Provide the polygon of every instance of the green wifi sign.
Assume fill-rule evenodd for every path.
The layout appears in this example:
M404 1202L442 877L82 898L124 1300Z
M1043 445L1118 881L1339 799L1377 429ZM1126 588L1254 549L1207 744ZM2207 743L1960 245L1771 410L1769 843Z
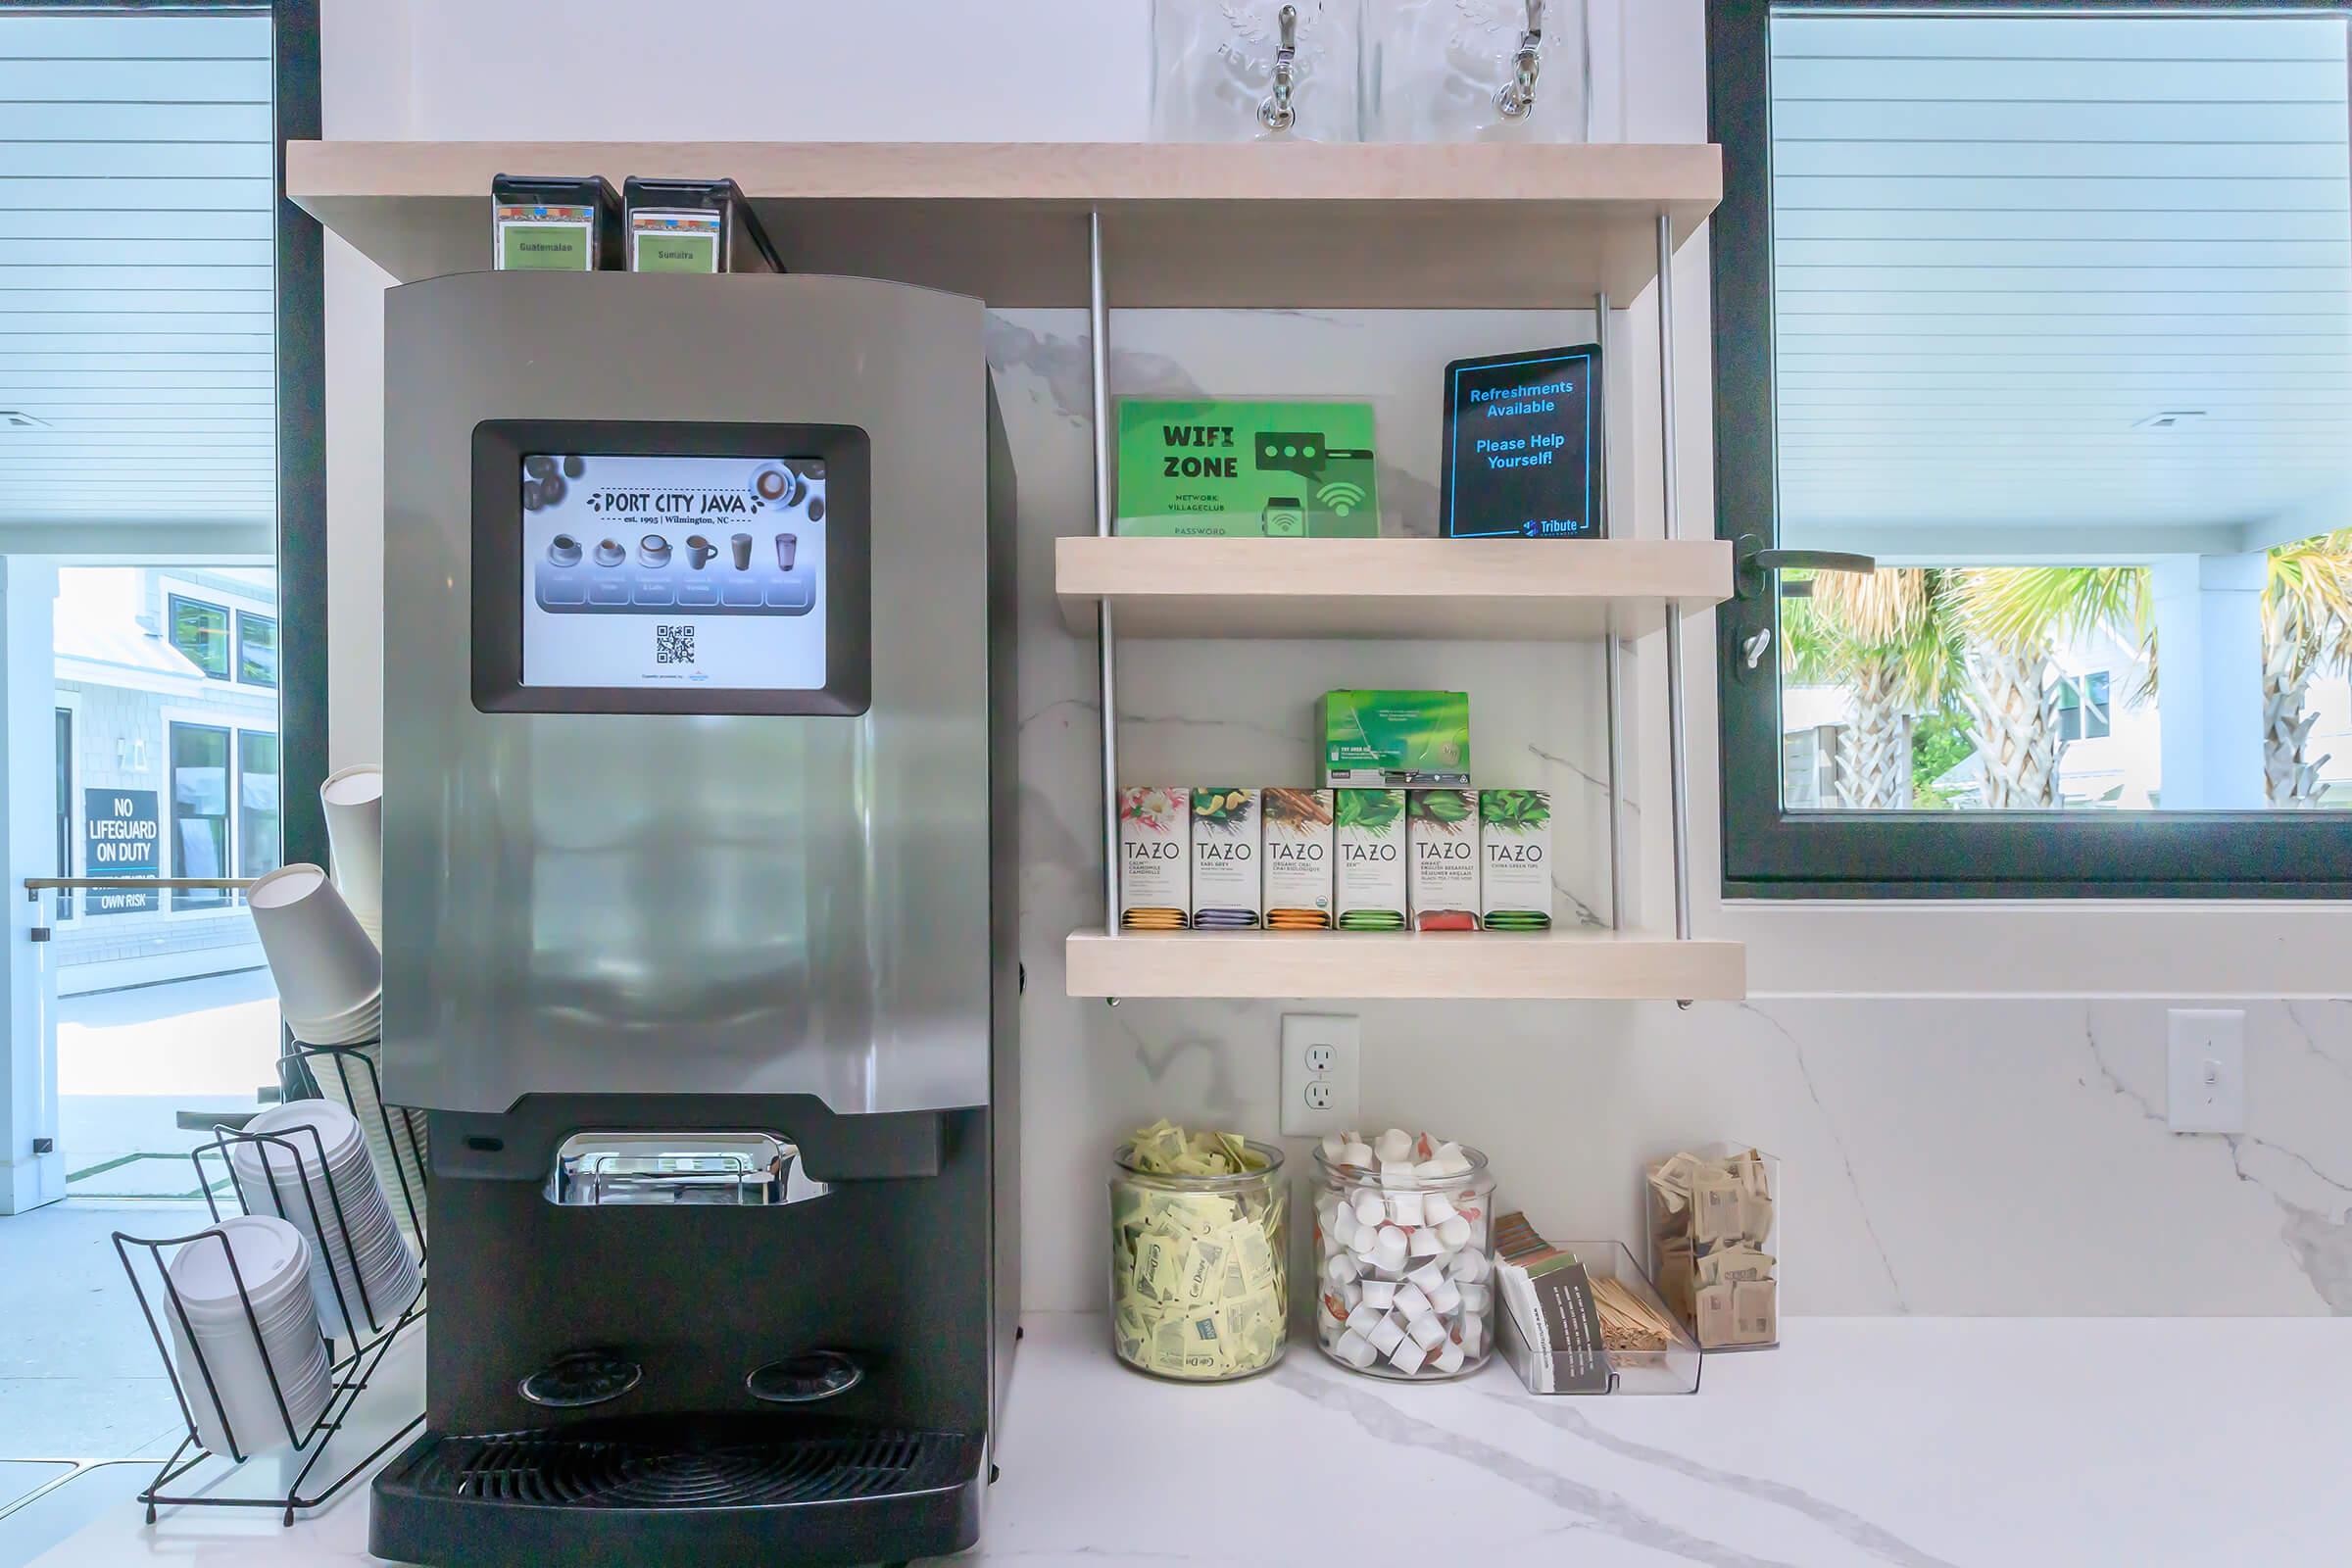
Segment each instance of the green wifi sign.
M1356 403L1128 400L1119 409L1118 532L1124 535L1216 537L1376 537L1380 531L1372 406Z

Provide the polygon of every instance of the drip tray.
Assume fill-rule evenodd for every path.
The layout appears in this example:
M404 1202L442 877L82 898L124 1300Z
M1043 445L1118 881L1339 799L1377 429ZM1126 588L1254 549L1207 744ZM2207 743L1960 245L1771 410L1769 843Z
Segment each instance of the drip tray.
M540 1556L580 1568L691 1561L699 1568L897 1561L958 1552L977 1541L982 1446L976 1435L798 1422L663 1420L476 1436L424 1435L374 1480L369 1550L378 1556L450 1568L502 1568Z

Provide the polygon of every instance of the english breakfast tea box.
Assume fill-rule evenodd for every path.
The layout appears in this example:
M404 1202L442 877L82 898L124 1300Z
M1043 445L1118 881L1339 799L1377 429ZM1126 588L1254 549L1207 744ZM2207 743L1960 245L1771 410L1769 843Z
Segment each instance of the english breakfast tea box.
M1546 791L1492 789L1478 792L1479 838L1481 851L1479 898L1484 926L1489 930L1544 931L1552 927L1553 889L1548 865L1551 844L1551 804Z
M1190 924L1190 792L1180 787L1123 787L1119 792L1120 880L1120 926L1132 930L1179 930Z
M1400 931L1405 928L1407 878L1405 856L1405 792L1400 789L1341 789L1334 792L1334 831L1336 852L1335 909L1338 926L1343 930Z
M1195 929L1255 929L1260 923L1261 906L1259 791L1253 788L1195 788L1191 801L1192 870L1192 923Z
M1475 792L1459 789L1427 789L1408 791L1406 808L1411 924L1417 930L1476 930L1479 926L1479 826Z
M1267 926L1272 929L1326 930L1333 926L1334 861L1333 796L1332 790L1268 788L1262 793L1263 905Z

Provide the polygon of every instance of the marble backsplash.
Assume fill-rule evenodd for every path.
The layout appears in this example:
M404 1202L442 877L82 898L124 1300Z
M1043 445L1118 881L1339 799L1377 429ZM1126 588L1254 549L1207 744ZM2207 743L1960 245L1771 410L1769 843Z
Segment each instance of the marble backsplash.
M2352 1003L2259 1004L2248 1009L2249 1132L2232 1138L2175 1136L2165 1126L2164 1003L1856 1000L1725 1005L1388 1003L1294 1004L1290 1010L1354 1010L1363 1019L1362 1119L1428 1126L1487 1149L1511 1202L1555 1236L1639 1236L1639 1164L1683 1145L1735 1139L1784 1157L1785 1311L1823 1314L2352 1314ZM1159 1115L1274 1136L1281 1003L1084 1001L1063 995L1062 936L1102 916L1095 647L1064 630L1052 592L1053 538L1093 529L1085 318L1065 311L993 315L989 342L1022 494L1021 659L1024 1298L1033 1310L1101 1305L1107 1152L1121 1130ZM1605 771L1597 657L1591 649L1508 645L1125 642L1120 658L1121 773L1136 783L1283 783L1312 776L1314 698L1331 685L1448 686L1470 691L1481 780L1552 788L1558 800L1561 908L1606 919ZM1379 401L1385 528L1401 534L1433 531L1441 368L1451 357L1591 340L1591 315L1135 313L1117 315L1111 379L1116 394L1343 395L1365 385L1402 388Z

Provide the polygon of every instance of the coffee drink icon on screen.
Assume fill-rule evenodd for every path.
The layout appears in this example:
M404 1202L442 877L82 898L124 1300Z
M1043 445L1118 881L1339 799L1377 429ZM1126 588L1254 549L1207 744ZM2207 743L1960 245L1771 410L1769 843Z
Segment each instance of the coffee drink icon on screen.
M793 570L797 553L797 535L792 533L780 533L774 537L778 569L787 572Z
M639 564L651 568L659 568L667 566L671 557L671 548L665 537L649 533L641 538L637 553Z
M578 540L567 534L560 533L551 541L547 554L551 564L560 567L577 566L582 558L582 550Z
M731 542L734 564L738 571L750 570L754 537L748 533L737 533L732 536Z
M690 565L695 570L702 570L716 554L716 550L704 535L689 535L685 543Z
M594 557L597 564L610 567L621 564L626 560L626 551L616 540L608 538L600 541L595 550Z

